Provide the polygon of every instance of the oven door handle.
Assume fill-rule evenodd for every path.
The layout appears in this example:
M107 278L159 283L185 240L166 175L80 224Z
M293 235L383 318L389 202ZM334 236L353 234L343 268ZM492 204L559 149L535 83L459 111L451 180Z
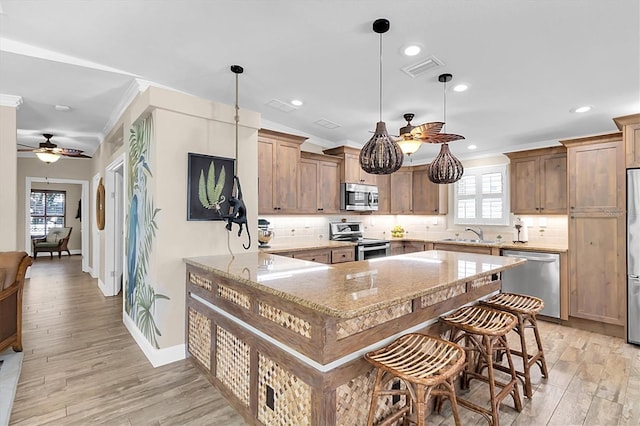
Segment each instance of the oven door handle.
M390 248L390 243L384 243L386 244L376 245L364 246L360 246L358 247L359 251L365 252L366 251L371 251Z

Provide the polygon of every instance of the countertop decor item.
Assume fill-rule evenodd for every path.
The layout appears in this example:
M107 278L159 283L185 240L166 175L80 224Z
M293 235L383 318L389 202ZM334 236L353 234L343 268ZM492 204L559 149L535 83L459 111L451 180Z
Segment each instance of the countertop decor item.
M437 133L426 138L425 142L432 143L442 143L440 152L436 158L430 163L428 171L428 177L433 183L440 184L447 184L456 182L463 176L464 169L461 163L450 151L448 146L448 142L464 139L461 135L442 133ZM437 79L443 83L443 129L446 125L446 85L452 78L452 74L441 74Z
M403 160L403 154L399 145L389 135L386 128L386 123L382 121L382 96L383 92L382 87L383 78L382 77L383 65L382 34L386 33L390 28L390 24L387 19L381 18L373 22L373 32L380 34L380 62L379 95L380 102L379 109L379 117L374 134L361 150L359 158L360 166L365 172L378 175L383 174L390 174L396 171L402 166Z

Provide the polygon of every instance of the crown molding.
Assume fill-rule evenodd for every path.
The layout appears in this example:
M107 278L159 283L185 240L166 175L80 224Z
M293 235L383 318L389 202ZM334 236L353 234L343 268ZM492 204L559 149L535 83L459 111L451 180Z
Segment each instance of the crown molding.
M0 94L0 106L4 106L13 107L17 109L23 103L23 99L21 96L2 94Z

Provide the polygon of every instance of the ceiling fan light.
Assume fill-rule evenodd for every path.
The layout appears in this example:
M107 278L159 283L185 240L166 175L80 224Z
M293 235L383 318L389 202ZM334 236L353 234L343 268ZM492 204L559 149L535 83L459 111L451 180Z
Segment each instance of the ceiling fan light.
M50 152L36 152L36 156L42 161L48 164L56 162L60 158L60 154L58 154Z
M429 164L428 173L428 177L430 181L436 184L445 184L454 183L462 178L464 170L462 164L450 151L447 143L442 143L440 152L437 157Z
M400 147L402 151L405 155L410 155L416 152L423 145L422 141L411 138L403 139L396 142Z
M360 153L359 160L362 169L366 172L372 174L390 174L396 171L402 166L403 160L403 153L398 144L389 137L386 127L386 123L378 121L375 132L371 139L365 144Z

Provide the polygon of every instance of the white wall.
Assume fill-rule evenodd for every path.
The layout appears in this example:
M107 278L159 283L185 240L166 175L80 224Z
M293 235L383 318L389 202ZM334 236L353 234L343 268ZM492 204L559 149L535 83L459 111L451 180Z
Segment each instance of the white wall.
M17 230L18 228L18 215L17 208L18 202L17 167L16 136L16 108L8 106L0 106L0 207L0 231L3 237L0 240L0 251L10 251L18 249L24 244L20 243Z

